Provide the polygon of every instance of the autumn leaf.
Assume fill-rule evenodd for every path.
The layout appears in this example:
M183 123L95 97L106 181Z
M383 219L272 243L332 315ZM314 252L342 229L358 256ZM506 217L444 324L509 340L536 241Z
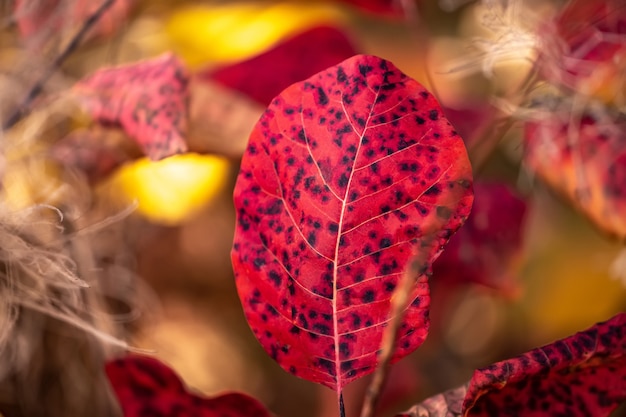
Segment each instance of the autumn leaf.
M200 73L200 77L210 79L230 88L243 92L253 99L267 106L275 96L291 84L305 79L356 54L355 50L350 41L342 31L333 27L321 26L310 29L288 39L269 50L250 59L230 65L208 70Z
M626 123L621 115L606 113L606 115L586 113L577 118L565 111L548 107L541 113L546 116L526 123L524 127L524 162L529 169L556 190L567 197L575 206L589 217L599 228L621 240L626 239L626 138L623 134L626 128Z
M173 55L168 53L152 59L118 67L102 69L80 81L72 89L72 93L91 116L101 123L107 125L111 124L120 126L136 141L150 159L157 160L176 154L185 152L187 148L184 138L187 127L188 108L188 74L182 63Z
M351 5L363 11L375 14L377 15L401 17L403 14L402 0L342 0L343 2ZM416 0L407 0L411 2Z
M472 200L470 165L461 139L446 120L434 96L387 61L373 56L358 55L288 88L273 101L253 130L240 170L234 194L237 222L232 257L237 287L249 325L267 352L288 372L341 392L344 385L374 370L384 328L389 320L390 297L407 266L418 252L425 261L423 273L416 279L398 336L394 362L421 345L427 333L429 299L427 281L428 268L448 239L468 216Z
M248 59L272 47L282 40L312 27L325 24L337 24L346 21L346 15L332 4L307 0L299 2L288 1L268 2L249 1L235 2L222 2L214 5L196 4L177 8L167 22L166 31L175 52L180 55L186 64L193 68L200 68L210 63L230 63Z
M577 334L513 358L476 371L470 382L464 404L464 416L491 416L496 409L499 416L531 417L548 416L588 416L601 417L609 415L613 409L626 399L626 313L621 313L609 320Z
M571 417L588 416L601 417L608 416L618 405L626 400L626 313L621 313L605 322L599 323L584 331L542 347L534 349L515 358L499 362L474 372L469 384L428 399L396 417L485 417L489 416L522 417L566 416Z
M474 187L474 203L472 211L464 227L451 238L446 249L433 265L433 279L442 285L465 283L475 283L504 290L513 290L515 286L512 276L515 263L520 256L526 210L526 203L507 184L494 182L475 182Z
M571 0L543 29L541 35L544 43L538 63L542 74L552 82L589 96L597 97L608 103L618 100L623 104L623 86L626 81L624 74L626 67L626 6L622 0L600 0L591 2L587 0Z
M124 417L170 417L178 415L183 416L212 417L270 417L269 413L262 404L250 396L239 393L230 393L210 398L189 392L179 377L167 366L156 359L145 356L132 355L106 363L106 372L123 411Z

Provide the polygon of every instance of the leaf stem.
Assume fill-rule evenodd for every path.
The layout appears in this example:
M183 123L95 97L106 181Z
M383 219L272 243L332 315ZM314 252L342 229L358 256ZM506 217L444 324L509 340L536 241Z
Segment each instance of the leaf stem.
M67 45L54 60L37 81L33 85L27 93L21 102L3 124L3 130L11 129L27 112L32 103L41 93L45 84L71 54L80 44L89 31L102 16L113 4L116 0L105 0L96 11L93 12L83 24L80 30L74 36Z
M339 396L339 405L340 417L346 417L345 407L342 393L340 393Z

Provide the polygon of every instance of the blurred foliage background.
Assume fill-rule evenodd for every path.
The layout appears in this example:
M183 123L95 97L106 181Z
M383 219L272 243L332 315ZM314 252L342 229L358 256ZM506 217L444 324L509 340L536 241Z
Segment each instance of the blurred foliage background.
M122 212L136 201L138 209L108 225L116 259L136 275L137 303L143 313L130 322L131 345L156 351L155 355L173 367L191 387L209 395L231 390L244 391L259 399L279 416L335 416L335 394L320 386L296 378L286 373L265 354L248 329L235 289L229 260L235 218L231 198L238 167L238 158L245 143L245 129L264 107L259 103L245 101L250 113L229 121L224 129L245 126L237 138L200 130L194 139L198 150L208 143L218 152L181 155L154 163L144 159L129 160L92 185L88 217L101 220ZM526 49L519 47L508 60L495 66L491 75L480 71L484 56L476 47L475 38L496 39L499 34L486 28L481 16L486 6L472 2L402 2L411 11L400 15L377 13L342 2L288 1L184 1L146 0L124 3L87 42L77 49L45 86L47 94L65 90L78 79L99 68L133 62L173 50L194 73L243 62L308 29L323 26L339 27L361 52L384 57L429 88L445 107L460 112L493 108L494 97L516 106L516 92L530 68ZM466 382L472 370L571 334L607 319L626 308L625 285L610 272L623 247L607 238L562 199L533 179L521 166L520 131L516 124L475 173L478 179L505 181L529 201L521 250L508 274L506 290L472 283L433 286L432 331L425 345L392 370L383 416L398 411L430 395ZM34 155L64 135L90 126L91 120L76 107L45 103L11 132L12 143L5 153L3 199L16 209L35 202L55 204L67 180L59 166L42 157L24 164L24 155ZM77 28L82 16L79 12L77 21L54 27L49 37L36 30L25 48L14 25L6 24L0 38L2 112L4 116ZM519 1L519 16L550 14L561 2ZM349 416L356 415L365 382L356 382L345 391ZM2 6L7 22L15 10L8 3ZM109 131L102 143L119 143ZM237 115L239 100L225 114ZM468 135L477 129L470 116ZM137 157L136 148L126 152Z

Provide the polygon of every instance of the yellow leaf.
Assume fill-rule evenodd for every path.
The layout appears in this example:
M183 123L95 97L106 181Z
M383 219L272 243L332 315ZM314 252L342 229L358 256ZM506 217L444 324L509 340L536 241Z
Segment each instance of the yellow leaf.
M192 215L211 200L224 186L228 169L228 162L224 159L216 156L187 153L170 157L154 163L145 157L123 167L115 174L110 183L114 190L120 190L129 201L138 201L138 211L146 217L157 223L170 224L177 224Z
M282 39L303 30L322 24L338 23L344 19L344 13L330 4L318 3L294 3L285 2L273 4L241 3L212 6L193 6L182 8L173 14L166 26L167 33L171 40L175 52L191 67L197 67L212 61L227 62L242 60L260 53L269 48Z

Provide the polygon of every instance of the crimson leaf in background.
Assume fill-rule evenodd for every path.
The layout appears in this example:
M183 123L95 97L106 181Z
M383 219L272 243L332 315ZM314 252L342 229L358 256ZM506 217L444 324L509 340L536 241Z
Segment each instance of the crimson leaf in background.
M521 252L522 238L526 206L526 202L522 199L505 183L493 183L475 182L474 187L475 198L472 212L465 225L450 240L446 249L433 265L433 274L434 280L444 285L458 283L476 283L503 290L512 290L515 285L511 276L513 270L512 265Z
M379 15L383 15L399 17L403 15L402 0L341 0L344 2L352 5L364 11L373 13ZM406 0L413 2L414 0Z
M284 89L293 83L301 81L356 54L355 50L350 41L343 32L335 28L322 26L308 30L287 40L264 53L245 61L216 69L207 70L198 75L202 78L211 79L223 85L247 94L251 98L266 106Z
M472 200L471 169L463 142L446 119L433 96L389 62L373 56L358 55L286 89L271 104L253 130L234 191L237 222L232 257L238 291L251 329L270 356L292 374L327 386L339 392L348 382L374 371L385 325L389 320L390 298L407 265L418 252L426 259L425 273L417 277L398 337L395 361L417 348L427 335L429 298L426 273L443 246L468 216Z
M156 359L144 356L132 355L106 363L106 372L123 411L124 417L163 417L184 416L207 417L270 417L269 412L256 400L244 394L238 393L231 393L209 398L189 392L179 377L168 367Z
M73 94L92 117L101 123L118 125L122 127L128 135L135 139L148 157L157 160L188 150L184 138L187 127L188 108L188 73L180 60L172 54L168 53L152 59L118 67L102 69L78 82L72 89Z
M493 416L510 417L606 417L619 405L626 400L626 313L621 313L607 321L597 324L589 329L553 343L530 351L515 358L496 363L488 367L475 371L469 384L430 398L395 417L489 417Z

